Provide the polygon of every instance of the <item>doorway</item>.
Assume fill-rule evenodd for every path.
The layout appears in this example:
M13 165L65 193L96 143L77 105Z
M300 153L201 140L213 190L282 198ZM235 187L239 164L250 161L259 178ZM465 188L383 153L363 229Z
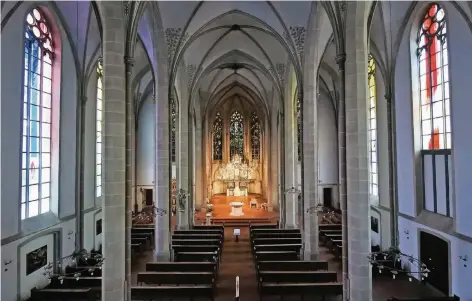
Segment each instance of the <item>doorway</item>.
M324 206L329 208L333 208L332 201L332 188L323 188L323 204Z
M153 189L145 189L145 202L146 206L152 206L153 204Z
M447 296L449 296L449 247L447 241L444 240L432 234L421 231L420 234L420 259L422 263L426 264L427 268L431 271L425 279L426 283L427 282L442 292Z

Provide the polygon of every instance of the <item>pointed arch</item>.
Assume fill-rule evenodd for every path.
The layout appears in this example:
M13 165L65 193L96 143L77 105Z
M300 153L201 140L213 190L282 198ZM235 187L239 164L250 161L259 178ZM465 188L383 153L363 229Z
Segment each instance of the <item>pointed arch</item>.
M229 131L230 137L230 158L237 154L244 158L244 118L242 114L238 111L234 111L230 118L230 127Z
M372 55L369 55L368 62L368 95L369 103L368 108L369 130L369 161L370 169L369 194L372 195L378 196L378 167L377 144L377 108L376 89L377 89L375 77L376 75L376 64L374 59Z
M251 117L251 125L250 129L251 133L251 147L252 159L255 160L259 160L260 158L261 135L261 127L259 118L256 112L252 112Z
M103 84L103 68L101 62L97 63L97 83L96 116L96 152L95 171L96 177L95 179L96 197L100 197L102 194L102 164L103 160L102 155L102 129L103 123L102 119L103 115L102 111L103 99Z
M223 123L220 112L217 112L216 115L215 119L213 123L213 160L222 160L223 158Z

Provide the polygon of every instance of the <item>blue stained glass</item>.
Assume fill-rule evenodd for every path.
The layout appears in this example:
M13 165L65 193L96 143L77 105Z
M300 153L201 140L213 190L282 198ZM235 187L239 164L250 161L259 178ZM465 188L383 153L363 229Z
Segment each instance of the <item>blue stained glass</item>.
M39 89L40 87L40 75L35 73L30 72L30 79L31 79L30 83L30 87L35 89Z
M28 77L29 73L28 70L25 70L24 73L24 85L27 86L29 85L29 75ZM25 92L27 91L25 88ZM25 95L27 95L26 93Z
M39 56L40 58L40 49L39 45L38 40L34 40L32 44L31 51L32 49L31 54L34 56L38 58Z
M35 121L30 121L30 136L33 136L38 137L39 135L39 122Z
M36 57L32 57L31 60L31 70L36 73L39 74L41 74L41 60Z
M27 71L29 68L29 56L27 52L25 54L25 65L24 67Z
M39 138L34 137L30 137L30 153L33 152L39 152ZM33 158L33 156L34 155L30 154L30 157Z
M38 90L34 89L30 89L30 104L39 105L40 93Z
M26 39L25 42L24 47L26 55L27 54L29 53L30 47L31 42L30 41Z
M31 105L30 108L30 120L34 120L39 121L39 107L34 105Z

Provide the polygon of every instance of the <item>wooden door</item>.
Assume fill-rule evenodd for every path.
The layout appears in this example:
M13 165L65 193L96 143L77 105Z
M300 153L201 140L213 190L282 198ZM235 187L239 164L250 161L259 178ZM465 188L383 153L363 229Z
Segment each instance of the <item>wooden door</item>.
M427 268L431 271L425 279L426 283L427 282L445 294L449 296L449 247L447 241L444 240L432 234L421 231L420 234L420 259L422 263L426 264Z
M324 206L329 208L333 208L332 203L332 188L323 188L323 204Z

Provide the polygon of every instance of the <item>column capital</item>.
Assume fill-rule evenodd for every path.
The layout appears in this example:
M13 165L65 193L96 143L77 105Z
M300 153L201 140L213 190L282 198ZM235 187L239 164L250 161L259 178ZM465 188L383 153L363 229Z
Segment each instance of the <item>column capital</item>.
M125 56L124 55L124 60L126 72L130 74L132 73L132 68L134 65L135 61L133 57Z
M99 56L101 57L98 57L98 58L97 62L98 60L98 64L102 64L103 66L103 57Z
M335 58L335 60L338 65L340 70L344 70L344 65L346 58L346 54L342 53L340 54L338 54Z
M88 99L88 97L86 96L82 96L81 98L83 106L84 105L87 103Z

